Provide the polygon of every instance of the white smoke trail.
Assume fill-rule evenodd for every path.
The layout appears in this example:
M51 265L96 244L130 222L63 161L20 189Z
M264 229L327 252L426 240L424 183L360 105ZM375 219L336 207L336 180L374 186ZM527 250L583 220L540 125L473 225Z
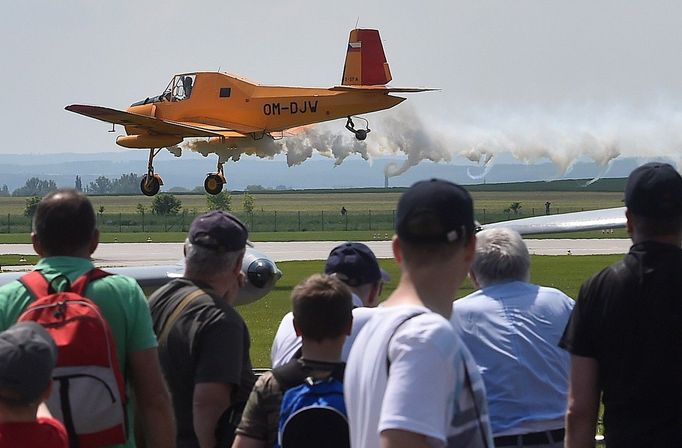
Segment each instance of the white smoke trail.
M469 177L482 178L493 168L497 154L510 153L518 160L528 164L550 160L559 168L558 175L566 175L577 161L588 157L604 169L597 178L606 174L612 161L620 156L642 158L668 157L679 165L682 158L682 111L671 108L658 107L654 109L631 112L624 110L600 111L580 109L565 109L551 113L535 110L512 113L474 114L466 120L453 120L439 125L425 122L410 105L402 105L371 121L372 130L366 141L359 141L336 123L308 127L295 135L276 140L266 136L258 141L250 138L228 139L226 143L195 141L187 142L182 146L202 154L218 153L222 161L237 160L244 154L271 157L278 154L286 154L288 166L299 165L317 153L333 159L335 165L339 165L350 156L356 154L369 161L379 156L403 155L407 158L401 163L388 163L384 173L389 177L400 175L423 160L448 163L459 156L477 163L481 170L478 175L469 168Z

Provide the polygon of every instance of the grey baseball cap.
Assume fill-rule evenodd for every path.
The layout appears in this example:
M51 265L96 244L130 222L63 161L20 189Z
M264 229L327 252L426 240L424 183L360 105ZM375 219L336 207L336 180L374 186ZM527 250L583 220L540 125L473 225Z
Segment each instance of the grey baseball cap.
M40 324L30 321L17 323L5 331L0 333L0 398L6 401L21 404L30 403L40 398L47 388L51 380L53 370L56 364L58 351L55 342L47 331Z

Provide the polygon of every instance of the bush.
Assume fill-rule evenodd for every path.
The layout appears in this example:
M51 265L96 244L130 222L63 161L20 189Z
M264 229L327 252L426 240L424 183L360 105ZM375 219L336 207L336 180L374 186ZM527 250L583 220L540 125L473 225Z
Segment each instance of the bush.
M160 193L154 197L151 207L152 207L152 213L157 215L164 216L170 215L172 216L177 215L180 211L182 204L180 200L175 197L175 195L168 193Z

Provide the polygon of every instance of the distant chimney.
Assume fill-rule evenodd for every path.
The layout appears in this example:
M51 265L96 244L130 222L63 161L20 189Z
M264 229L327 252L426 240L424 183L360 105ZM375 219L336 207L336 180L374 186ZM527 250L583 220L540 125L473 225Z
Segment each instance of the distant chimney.
M389 186L389 178L386 174L385 177L385 179L384 188L388 188Z

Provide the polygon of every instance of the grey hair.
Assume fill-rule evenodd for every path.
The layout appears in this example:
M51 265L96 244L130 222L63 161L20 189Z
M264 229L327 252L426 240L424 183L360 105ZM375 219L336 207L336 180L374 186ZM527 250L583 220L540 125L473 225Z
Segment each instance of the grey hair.
M519 233L507 228L496 228L481 231L477 234L477 238L475 258L472 264L471 269L478 283L482 287L506 281L530 281L530 256L526 245Z
M193 244L186 239L184 244L185 254L185 269L189 272L199 274L203 277L208 277L222 273L227 269L234 267L240 257L244 255L245 249L229 252L220 252L201 246Z

